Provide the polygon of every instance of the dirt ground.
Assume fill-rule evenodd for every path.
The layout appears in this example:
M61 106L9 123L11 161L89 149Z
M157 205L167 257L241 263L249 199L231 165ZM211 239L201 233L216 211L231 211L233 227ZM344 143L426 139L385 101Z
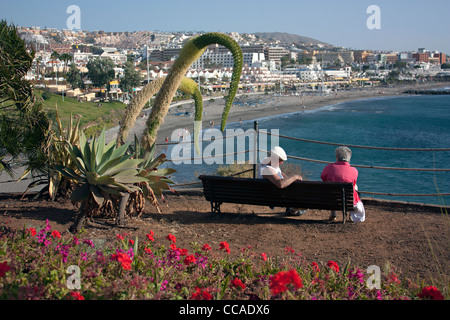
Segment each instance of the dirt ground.
M265 207L248 205L222 204L222 214L211 214L210 205L198 191L192 190L173 194L166 194L166 203L162 203L163 213L159 213L151 204L147 204L145 211L140 218L134 217L127 219L124 226L118 227L109 219L98 219L85 226L87 237L103 242L115 238L117 234L127 233L133 238L137 235L142 242L150 230L154 231L156 241L164 243L168 240L164 239L170 232L177 237L177 247L191 248L191 242L196 242L200 245L207 243L218 250L220 241L228 242L233 253L238 254L242 247L253 246L256 253L265 253L272 256L284 254L285 247L291 247L308 262L326 263L330 260L335 260L342 267L350 260L350 264L363 270L372 265L378 265L383 271L387 264L406 277L426 279L430 277L442 279L442 275L449 275L449 232L448 215L439 208L426 206L365 200L366 221L358 224L352 223L342 224L342 215L338 215L338 222L328 223L329 211L311 210L299 217L285 216L283 207L272 209ZM42 228L47 218L53 229L66 233L77 213L76 208L68 201L51 202L44 200L35 201L28 199L20 201L19 197L4 196L0 198L0 225L16 228L31 227Z

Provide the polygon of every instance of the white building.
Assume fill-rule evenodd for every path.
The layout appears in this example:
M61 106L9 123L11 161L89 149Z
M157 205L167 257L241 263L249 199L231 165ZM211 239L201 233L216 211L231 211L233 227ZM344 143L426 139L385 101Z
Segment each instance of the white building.
M205 65L210 64L215 64L220 67L225 68L229 68L233 67L234 63L234 58L231 52L215 52L208 50L203 53L204 54L191 65L191 68L196 69L201 69L205 68ZM264 61L265 57L264 53L243 53L243 61L244 65L251 66L258 62Z

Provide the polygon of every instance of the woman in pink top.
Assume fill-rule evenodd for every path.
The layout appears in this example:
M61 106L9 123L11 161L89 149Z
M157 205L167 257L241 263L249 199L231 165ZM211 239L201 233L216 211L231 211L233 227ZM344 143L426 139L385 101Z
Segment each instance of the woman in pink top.
M349 182L353 184L354 194L354 211L350 211L350 217L353 222L363 222L365 219L365 210L357 191L357 184L358 172L356 168L350 166L350 161L352 154L352 152L348 147L342 146L335 149L336 158L336 162L328 165L324 168L321 177L322 181ZM331 222L336 220L336 212L332 210L330 217Z

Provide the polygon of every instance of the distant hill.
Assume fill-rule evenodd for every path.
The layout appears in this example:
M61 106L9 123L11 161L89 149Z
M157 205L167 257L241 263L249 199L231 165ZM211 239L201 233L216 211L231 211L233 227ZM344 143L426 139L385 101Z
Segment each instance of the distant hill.
M256 33L252 33L256 36L264 40L272 41L276 41L277 40L282 42L286 42L302 44L307 43L317 44L330 45L326 43L312 38L311 38L293 34L277 32L260 32Z

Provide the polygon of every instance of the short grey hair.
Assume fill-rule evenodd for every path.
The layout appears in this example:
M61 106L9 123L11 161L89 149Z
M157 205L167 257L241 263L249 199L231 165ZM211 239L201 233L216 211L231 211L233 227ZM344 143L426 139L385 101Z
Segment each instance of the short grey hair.
M341 146L335 149L335 151L336 157L338 161L343 161L350 162L350 161L352 154L352 153L351 149L345 146Z

